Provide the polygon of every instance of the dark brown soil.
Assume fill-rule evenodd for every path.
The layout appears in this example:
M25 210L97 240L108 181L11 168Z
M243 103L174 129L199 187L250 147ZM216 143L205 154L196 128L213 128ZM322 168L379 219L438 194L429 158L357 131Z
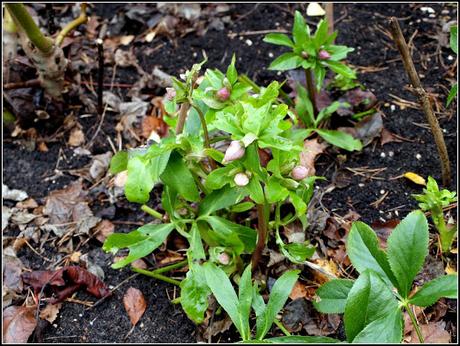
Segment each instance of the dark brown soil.
M421 192L421 188L403 179L390 179L409 171L441 180L438 154L430 131L415 124L427 123L423 112L417 109L396 107L393 112L385 103L395 104L390 94L415 102L415 97L404 87L409 84L399 55L391 40L376 28L387 29L389 16L398 16L406 40L418 29L413 42L417 50L414 55L417 70L424 75L421 82L431 92L439 95L439 101L445 104L449 84L435 54L438 42L432 36L440 27L441 10L448 10L450 18L457 18L457 7L438 4L423 4L436 10L436 18L432 18L420 11L421 4L358 4L335 4L335 18L340 20L335 27L339 32L337 43L355 47L355 52L349 54L349 62L356 66L388 67L382 71L359 74L359 80L377 96L384 119L384 128L411 141L387 143L383 147L376 141L361 152L346 153L347 159L340 167L349 176L350 184L325 195L322 201L325 207L340 215L345 215L351 208L360 214L363 221L369 223L380 218L389 219L404 216L417 205L410 195ZM117 342L196 342L195 327L178 307L168 301L174 297L174 288L170 285L140 275L117 290L114 296L92 310L86 311L84 305L64 303L57 320L45 330L43 342L90 342L94 343ZM155 64L171 75L177 75L202 59L202 50L208 57L207 67L225 70L234 52L238 58L237 67L239 72L246 73L260 85L267 85L272 79L283 80L285 76L266 70L271 61L284 49L264 43L262 34L241 36L230 39L227 34L276 29L291 29L293 10L300 6L292 4L239 4L230 4L232 22L223 31L211 30L201 37L191 33L177 40L177 46L165 38L159 38L150 43L135 43L134 51L143 69L150 72ZM10 188L22 189L39 201L51 191L61 188L77 178L64 171L84 166L90 161L84 157L72 156L73 151L66 147L65 140L48 144L49 152L29 151L9 137L8 131L4 130L3 182ZM137 287L143 292L148 302L148 309L131 335L123 339L132 328L122 303L122 296L129 286ZM453 172L452 191L457 189L456 114L452 105L446 113L437 114L444 133ZM98 242L88 242L82 253L92 252L105 272L105 282L114 287L132 274L128 269L114 270L110 268L111 256L103 253ZM112 221L145 221L137 205L121 201L114 206L93 204L94 214L108 212ZM334 173L339 166L336 155L321 156L317 162L317 174L325 176L328 181L318 184L323 187L330 184ZM131 5L119 4L97 4L92 12L110 20L117 12L128 10ZM25 247L19 255L29 269L43 269L46 263ZM347 168L386 168L379 176L382 180L369 179L349 172ZM115 82L132 83L139 78L133 69L119 69ZM104 136L95 141L92 153L97 154L111 150ZM103 124L102 133L114 136L116 120L109 116ZM55 172L58 154L62 148L67 158L59 163L59 168L65 175L48 180ZM85 133L93 134L96 118L81 120ZM454 62L446 58L453 53L443 46L440 52L446 66ZM119 35L140 33L128 22ZM386 191L390 192L377 209L369 205L380 198ZM231 330L221 338L221 342L238 340ZM147 56L143 51L156 46L163 41L164 47ZM431 56L425 67L420 64L421 53ZM117 224L115 232L125 232L131 229L127 226ZM456 309L448 314L453 324L456 319ZM78 299L94 299L79 292ZM112 72L108 71L105 82L109 83ZM457 339L455 332L452 341Z

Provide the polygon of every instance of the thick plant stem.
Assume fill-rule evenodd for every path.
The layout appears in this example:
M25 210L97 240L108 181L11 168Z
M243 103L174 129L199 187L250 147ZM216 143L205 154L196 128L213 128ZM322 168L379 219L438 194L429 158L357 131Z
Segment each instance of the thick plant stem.
M308 97L309 96L313 106L313 110L315 118L316 118L318 112L316 102L316 92L315 88L311 69L305 69L306 85L308 93Z
M176 135L178 135L182 133L184 128L185 122L187 115L188 112L190 108L190 103L188 102L183 102L185 103L181 104L179 112L179 116L178 121L176 127Z
M437 119L433 112L429 98L421 83L412 59L407 45L396 17L392 17L390 20L390 27L392 35L403 61L405 69L414 88L414 92L418 98L432 131L441 160L442 178L444 186L449 186L451 182L451 176L450 163L443 135Z
M407 305L409 304L405 305L405 308L408 313L413 325L420 342L420 343L424 343L424 339L420 329L419 325L413 312L409 305Z
M204 135L204 140L206 149L207 148L211 148L210 143L210 141L208 131L205 117L203 113L199 107L194 104L191 103L192 107L196 110L199 116L203 131ZM216 169L217 167L215 162L210 156L209 158L209 162L212 169Z
M154 273L159 274L163 273L168 272L175 269L181 268L188 264L188 260L184 260L170 265L153 270Z
M253 271L256 269L260 260L262 252L265 246L268 230L266 210L266 206L263 204L257 204L258 222L258 237L256 247L252 256L251 261L251 266Z
M42 33L27 10L23 4L17 3L10 3L5 5L15 22L26 34L28 38L34 46L44 54L51 54L53 50L53 42Z
M151 208L146 205L142 205L141 208L142 210L155 218L162 220L164 216L164 215Z
M138 268L132 268L133 271L144 275L152 277L159 280L179 286L180 285L180 281L170 278L161 274L155 273L154 271L150 271Z
M55 42L57 46L61 45L64 39L69 33L71 31L80 25L86 23L88 18L87 17L86 12L87 4L83 2L80 6L80 16L69 23L62 29L56 38Z

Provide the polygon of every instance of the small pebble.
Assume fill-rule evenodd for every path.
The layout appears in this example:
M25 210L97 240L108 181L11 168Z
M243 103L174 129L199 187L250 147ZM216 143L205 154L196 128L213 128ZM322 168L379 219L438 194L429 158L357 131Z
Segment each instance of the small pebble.
M443 133L447 133L448 131L446 129L442 129Z
M79 317L83 317L83 314L79 314Z
M278 71L277 74L279 76L283 73L280 71Z
M395 210L395 215L399 217L399 213L398 210Z
M384 105L385 107L389 107L391 105L389 103L385 103Z
M113 289L115 287L112 285L107 286L110 288L108 289Z
M143 328L144 327L144 323L142 322L141 321L140 328Z
M53 327L56 328L59 326L57 324L53 324Z
M251 40L247 39L245 42L248 46L252 46L253 42Z
M362 183L359 183L358 185L359 187L363 187L366 185Z
M393 157L394 156L394 152L393 151L389 151L388 153L389 157Z
M450 55L446 58L450 61L454 60L453 56Z
M391 219L392 215L392 212L390 212L387 214L387 218L390 219Z
M193 57L197 57L197 53L195 52L193 52Z
M54 180L52 180L52 183L55 184L57 182Z
M384 213L383 210L379 210L379 213L383 214Z
M269 52L268 55L271 59L272 58L274 57L274 54L271 52Z
M74 323L75 322L79 321L77 319L73 319Z
M396 109L396 106L392 104L390 107L390 110L393 111Z
M432 18L436 18L436 15L434 14L429 14L429 17Z
M434 9L430 7L421 7L420 10L425 13L429 13L431 14L435 13Z
M420 160L422 157L418 152L415 157L416 157L416 159Z
M381 217L379 218L382 222L386 222L387 221L383 218Z
M385 152L381 152L380 157L385 158L386 156Z
M380 190L380 194L383 194L381 195L385 194L385 190L381 189L383 190Z

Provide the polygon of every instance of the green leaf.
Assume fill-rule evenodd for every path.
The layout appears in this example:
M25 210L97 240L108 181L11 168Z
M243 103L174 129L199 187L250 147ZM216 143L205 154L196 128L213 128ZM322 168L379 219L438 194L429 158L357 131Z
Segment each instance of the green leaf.
M347 339L350 342L354 341L355 337L370 323L382 317L392 314L395 310L399 310L399 305L390 288L383 282L378 274L371 270L365 270L358 278L349 292L345 308L344 320ZM382 340L374 340L379 342Z
M447 100L446 107L448 107L455 97L456 97L457 93L457 83L453 85L449 93Z
M235 54L233 54L231 62L227 69L226 76L232 86L237 80L238 76L237 71L235 67L235 63L236 59Z
M399 292L405 299L411 289L413 280L422 267L425 259L428 253L428 243L429 239L427 219L422 211L418 210L410 213L398 224L389 237L387 243L388 260L392 271L397 279Z
M289 195L289 191L283 186L282 186L277 178L272 176L273 177L270 177L266 185L265 186L265 192L266 198L268 203L272 203L281 202L285 200L288 196Z
M312 343L316 344L327 343L338 343L341 341L336 339L328 337L322 336L310 336L292 335L288 335L290 336L271 337L273 338L264 339L264 341L267 341L271 343L290 343L295 344Z
M245 323L242 323L238 307L239 307L239 301L235 291L229 279L224 271L211 262L206 262L203 267L207 284L218 302L227 313L240 334L243 338L243 340L247 340L249 338L246 334Z
M323 19L318 23L318 26L313 39L315 46L316 49L319 50L323 44L324 44L328 37L328 25L327 20Z
M303 243L297 243L283 244L282 249L281 247L282 252L291 262L300 264L304 263L306 259L312 257L316 250L316 247L312 245L307 241Z
M149 171L145 160L140 157L132 157L128 162L127 168L128 170L128 177L125 186L125 194L129 202L134 202L144 204L149 200L150 193L155 183L152 176Z
M244 329L245 333L242 337L244 339L250 339L250 327L249 322L250 312L252 301L252 292L253 288L251 278L251 263L246 268L241 277L239 284L239 302L238 309L239 311L241 324Z
M306 214L307 208L307 204L303 201L301 197L297 195L298 194L294 191L289 191L289 194L292 205L293 204L296 211L296 216L298 217Z
M402 339L403 325L403 319L401 310L397 308L385 315L371 322L353 339L353 343L372 344L377 342L380 343L394 343L392 344L400 343Z
M336 279L329 281L324 284L316 290L317 300L313 300L313 304L316 309L320 312L325 313L344 313L347 300L350 291L354 283L354 280L342 279Z
M323 65L319 64L316 64L313 69L315 78L316 80L316 90L319 92L321 90L326 74L326 69Z
M263 339L270 329L276 316L285 304L299 276L299 270L286 271L274 284L271 291L269 300L263 313L258 317L256 322L257 328L256 338L260 340Z
M201 99L207 106L213 109L219 110L225 108L226 104L222 102L221 102L214 98L209 96L202 96Z
M245 189L233 187L233 188L228 185L218 190L215 190L204 198L201 202L199 208L199 215L201 216L210 214L218 210L229 207L240 202L244 198L246 194Z
M374 231L366 224L358 221L353 223L352 227L347 239L346 248L349 259L358 272L362 273L367 269L371 269L382 276L382 278L387 280L396 285L397 283L396 279L393 274L390 267L387 256L384 251L379 248L379 241Z
M253 202L247 201L248 202L243 202L238 204L231 207L230 208L231 211L234 212L239 213L247 211L253 208L255 204Z
M287 35L279 33L270 33L264 37L263 41L269 43L277 45L287 46L292 48L294 47L294 43L292 41Z
M457 31L458 29L457 25L454 25L450 27L450 45L451 49L456 53L454 54L458 54L458 50Z
M104 251L112 251L125 247L129 247L129 255L123 259L111 265L113 269L118 269L134 261L150 254L164 242L167 237L175 227L174 224L168 223L170 224L151 224L145 225L130 233L126 234L121 234L119 233L110 235L106 240L103 247Z
M249 195L252 200L257 204L263 204L265 201L264 193L261 184L259 180L255 176L250 179L249 185L248 183L247 188L248 192L249 190Z
M167 212L171 219L174 219L174 213L176 208L177 198L177 191L173 190L167 186L164 186L162 196L161 202L163 209Z
M295 12L293 30L292 32L294 41L295 42L295 46L300 47L302 47L307 41L309 37L309 30L307 26L303 17L300 12L296 10Z
M362 143L357 139L347 133L341 131L335 130L314 129L323 139L332 144L338 147L346 150L351 151L357 150L358 151L362 150Z
M188 271L184 280L182 280L180 285L181 291L181 298L180 302L184 311L191 320L196 323L199 324L204 321L204 315L208 307L208 297L211 292L206 282L203 268L197 264L192 264L189 271Z
M205 182L205 186L207 189L214 190L222 188L225 185L232 181L232 177L228 174L234 169L234 167L229 165L224 167L218 168L210 172L210 173L207 177Z
M297 93L295 101L295 108L298 116L302 121L306 127L314 127L314 117L313 106L305 88L299 84L297 86Z
M128 155L127 151L120 151L114 155L111 160L110 165L110 173L115 174L116 174L127 169L128 161Z
M178 152L173 152L165 169L160 177L163 183L176 191L187 200L193 202L197 202L199 199L199 192L192 174L186 165L182 156Z
M354 79L356 79L356 73L350 68L344 64L337 61L329 60L328 59L325 63L329 66L331 70L332 70L336 73L341 75L347 78Z
M224 218L217 216L207 216L200 218L209 223L213 230L219 233L224 237L229 237L233 234L241 240L244 245L244 251L247 253L251 253L255 248L256 243L257 233L254 229L232 222Z
M425 307L429 306L433 304L439 299L443 297L454 299L457 299L458 291L457 285L458 281L458 274L451 274L449 275L444 275L434 279L424 284L415 294L411 299L410 297L409 303L419 306Z
M287 70L294 69L300 66L302 62L303 61L301 57L294 53L290 52L283 54L274 60L270 65L268 69L271 70L277 70L282 71Z
M199 230L195 221L192 225L190 233L190 240L189 238L190 245L188 257L192 259L193 260L198 260L205 259L206 257L203 246Z
M346 58L349 52L355 51L354 50L354 48L350 48L346 46L334 45L330 45L327 49L330 54L331 55L329 60L338 61L339 61Z
M348 105L346 104L348 103L343 103L336 101L334 101L328 106L322 109L321 110L318 114L317 118L315 120L315 127L319 127L318 126L321 122L322 121L327 119L342 106Z

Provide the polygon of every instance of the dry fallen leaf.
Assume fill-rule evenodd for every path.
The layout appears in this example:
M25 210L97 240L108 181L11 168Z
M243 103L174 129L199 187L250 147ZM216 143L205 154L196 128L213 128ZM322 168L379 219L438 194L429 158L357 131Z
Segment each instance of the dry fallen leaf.
M405 172L403 176L411 181L416 184L426 186L426 182L424 178L415 173L411 172Z
M77 147L83 144L85 140L85 138L84 134L82 130L78 128L74 128L71 132L69 137L68 144L71 146Z
M386 249L387 245L387 240L394 228L400 223L400 219L392 219L384 222L382 222L379 220L374 221L371 225L371 227L375 232L378 237L380 244L380 246L384 249Z
M324 143L319 143L317 138L310 140L306 140L304 143L304 149L300 155L300 164L305 167L309 168L309 176L314 176L315 172L314 162L317 155L322 154L328 145Z
M424 343L439 343L446 344L450 342L450 333L445 330L445 322L436 322L438 323L424 324L420 325L421 332L424 339ZM413 330L411 334L411 339L410 343L419 343L419 340L415 330Z
M37 321L35 317L35 312L36 308L33 306L29 307L21 306L10 306L3 311L3 343L27 343L28 339L35 329L37 324Z
M108 236L114 232L115 227L113 223L108 220L102 220L93 230L93 234L95 234L95 238L102 243L103 243Z
M298 281L297 281L292 290L289 296L292 300L294 300L298 298L304 298L307 294L308 293L306 287L302 282Z
M134 327L142 316L146 310L147 304L144 297L142 293L138 288L130 287L125 294L123 298L123 303L131 322Z
M40 318L46 320L51 323L53 323L56 319L62 306L62 303L58 303L56 304L48 304L45 308L40 311Z

